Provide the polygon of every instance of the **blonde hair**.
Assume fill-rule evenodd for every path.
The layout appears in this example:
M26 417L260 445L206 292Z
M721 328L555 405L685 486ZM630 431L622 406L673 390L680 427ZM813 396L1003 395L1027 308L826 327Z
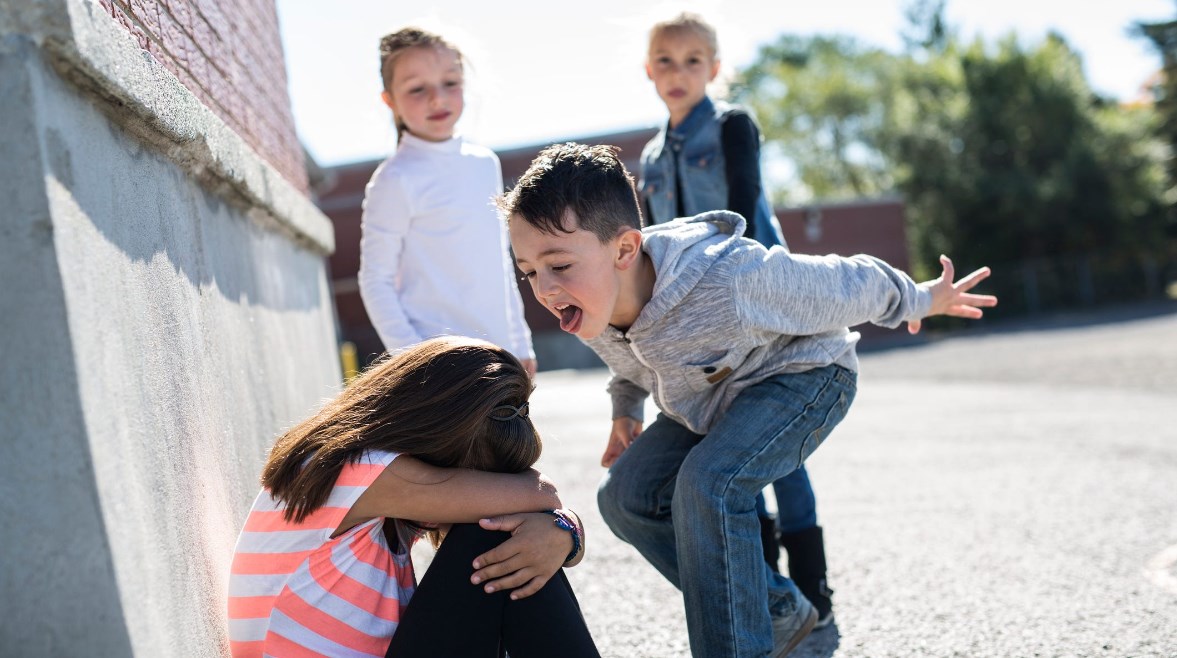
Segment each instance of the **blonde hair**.
M652 26L649 32L649 46L653 45L655 40L664 36L687 34L692 34L702 39L709 49L713 59L718 59L719 53L718 37L716 29L698 14L691 12L682 12L675 17L657 22Z
M460 65L465 65L465 59L460 50L440 35L414 27L408 27L382 37L379 44L380 64L380 72L384 91L391 95L395 64L400 55L410 48L430 48L450 50L456 54ZM399 141L407 128L401 119L393 113Z

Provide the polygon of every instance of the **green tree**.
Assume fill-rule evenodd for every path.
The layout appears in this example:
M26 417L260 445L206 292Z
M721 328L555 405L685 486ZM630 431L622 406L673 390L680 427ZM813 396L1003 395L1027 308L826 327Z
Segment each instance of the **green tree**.
M1177 237L1177 21L1146 24L1137 24L1136 33L1151 42L1161 56L1161 69L1163 73L1159 83L1154 90L1158 117L1157 124L1157 132L1169 148L1165 156L1168 174L1167 192L1166 197L1169 207L1167 230L1168 236Z
M767 139L795 166L799 185L776 195L777 201L798 202L813 198L823 199L874 196L892 190L895 185L891 165L883 156L877 143L885 120L885 99L893 95L895 57L881 50L865 47L848 37L800 37L787 35L761 49L757 63L742 71L733 87L736 98L748 104L758 116Z
M917 232L917 250L926 259L940 246L959 252L963 246L977 258L991 262L1083 254L1111 248L1135 248L1156 244L1160 196L1155 141L1150 139L1148 114L1124 110L1093 95L1083 75L1079 58L1056 34L1028 51L1011 35L991 48L979 41L959 52L949 49L924 66L910 68L903 90L928 98L928 88L941 93L959 75L959 95L966 103L921 104L923 117L895 117L888 154L904 170L898 177L900 190L915 203L923 228ZM938 70L949 71L959 62L959 74L929 76L927 69L945 58ZM930 126L939 132L927 139Z
M953 253L962 268L983 264L1012 264L1149 250L1162 240L1164 175L1158 140L1151 137L1155 115L1147 108L1125 109L1095 95L1084 78L1079 57L1058 34L1027 48L1013 34L991 45L979 40L964 45L942 24L942 3L931 1L913 15L908 52L893 55L840 37L784 37L761 50L758 60L744 72L739 98L750 104L762 119L766 138L794 162L802 188L819 198L900 192L906 200L915 261L931 274L938 253Z

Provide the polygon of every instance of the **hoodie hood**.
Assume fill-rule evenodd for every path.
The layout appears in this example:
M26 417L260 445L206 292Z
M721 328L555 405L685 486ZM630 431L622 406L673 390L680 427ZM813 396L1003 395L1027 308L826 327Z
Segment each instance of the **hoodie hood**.
M650 258L657 274L652 298L643 310L631 330L640 330L660 318L666 311L675 306L693 289L711 266L744 235L746 220L738 214L723 209L654 225L643 229L643 250Z

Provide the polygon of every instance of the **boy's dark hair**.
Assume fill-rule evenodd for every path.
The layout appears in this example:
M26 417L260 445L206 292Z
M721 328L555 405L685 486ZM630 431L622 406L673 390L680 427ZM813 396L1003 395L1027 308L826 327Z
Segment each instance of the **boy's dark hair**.
M540 152L512 190L498 199L499 208L509 220L516 216L542 232L550 234L574 232L577 228L592 232L604 244L626 228L642 229L643 221L633 179L618 157L618 147L604 145L592 146L568 142L549 146ZM579 226L565 227L564 218L567 210L574 212Z

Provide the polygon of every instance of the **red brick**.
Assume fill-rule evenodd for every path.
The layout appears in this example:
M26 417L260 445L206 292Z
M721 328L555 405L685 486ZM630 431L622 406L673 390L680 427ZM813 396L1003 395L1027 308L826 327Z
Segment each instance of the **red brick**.
M241 0L235 3L224 3L220 0L98 0L127 31L187 88L236 132L298 189L307 190L304 158L295 133L289 98L276 8L273 0Z
M157 3L152 0L129 0L129 13L139 20L146 32L153 35L158 34L160 22Z
M229 42L231 33L230 22L221 9L220 0L193 0L193 6L197 13L202 16L212 30L225 42Z
M212 28L202 15L194 12L192 15L192 33L194 42L199 49L210 59L223 51L224 43L220 37Z
M161 45L157 39L152 38L148 38L146 50L166 69L174 75L177 75L178 64L167 52Z
M114 13L114 17L119 24L137 41L140 48L146 50L148 46L148 39L147 35L134 18L129 14L125 10L122 6L116 4L112 6Z
M192 10L187 0L159 0L161 20L167 20L167 16L173 21L175 25L187 33L191 33L193 19L192 14Z
M189 66L190 54L189 37L170 15L164 15L157 35L164 49L182 66Z
M210 66L203 52L197 48L191 43L188 58L188 69L195 80L205 87L209 87L210 71Z

